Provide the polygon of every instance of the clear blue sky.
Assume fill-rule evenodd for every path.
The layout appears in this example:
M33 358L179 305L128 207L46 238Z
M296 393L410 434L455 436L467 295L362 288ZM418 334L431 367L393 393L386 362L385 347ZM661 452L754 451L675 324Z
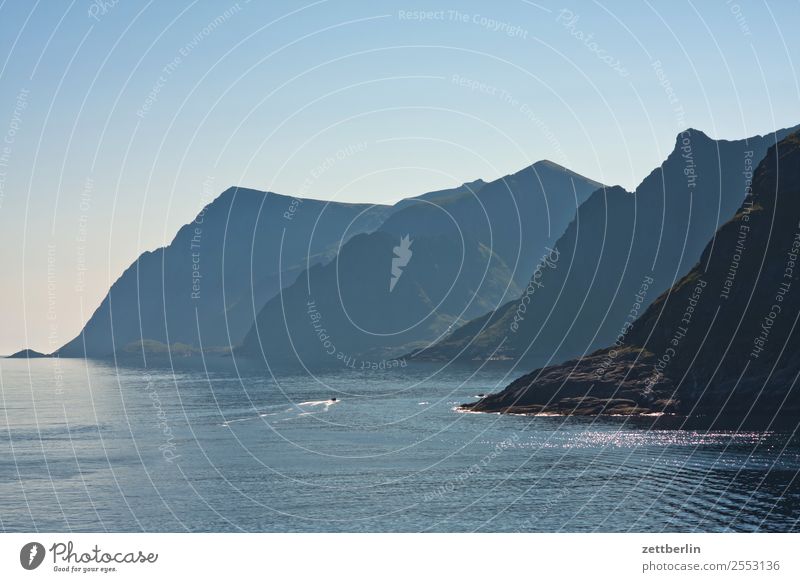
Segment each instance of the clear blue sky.
M0 283L0 354L28 345L46 351L74 336L116 278L140 252L163 245L217 193L234 184L324 199L385 202L478 178L495 179L546 157L597 180L631 188L663 160L683 127L699 127L713 137L738 138L800 123L800 90L793 55L800 55L800 2L616 2L377 2L137 2L130 0L87 0L70 2L4 2L0 8L0 133L0 248L3 278ZM317 169L341 150L347 153L321 171Z

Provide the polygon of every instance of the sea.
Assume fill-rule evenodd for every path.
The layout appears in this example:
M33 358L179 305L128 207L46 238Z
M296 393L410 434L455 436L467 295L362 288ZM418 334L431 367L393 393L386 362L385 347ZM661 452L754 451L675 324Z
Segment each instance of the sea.
M232 366L212 370L207 364L128 366L116 362L73 359L0 360L0 531L18 532L645 532L798 531L800 518L800 441L794 431L705 430L649 417L533 417L458 412L457 406L505 386L516 375L499 367L463 368L415 363L384 370L283 371Z

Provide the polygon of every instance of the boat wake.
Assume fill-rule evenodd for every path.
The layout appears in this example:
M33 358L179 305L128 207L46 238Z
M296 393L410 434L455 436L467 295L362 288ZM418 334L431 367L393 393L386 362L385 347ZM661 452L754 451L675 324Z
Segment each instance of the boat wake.
M224 427L229 427L231 424L255 420L267 417L278 417L273 422L281 422L314 414L327 412L331 406L340 402L338 399L323 400L309 401L297 403L287 408L273 412L260 412L250 416L228 419L218 425Z

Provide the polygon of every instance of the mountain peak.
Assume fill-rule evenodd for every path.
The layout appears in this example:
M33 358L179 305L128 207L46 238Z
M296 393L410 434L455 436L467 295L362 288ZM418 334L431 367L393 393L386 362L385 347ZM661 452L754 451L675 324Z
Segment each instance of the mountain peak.
M603 188L604 184L600 183L557 163L547 159L543 159L536 162L521 171L527 171L532 170L536 173L545 172L553 172L563 174L570 177L584 181L589 184L595 189Z
M563 171L572 172L569 169L559 164L547 159L543 159L534 163L531 167L536 168L546 168Z
M688 137L692 139L704 139L708 141L714 141L708 134L701 130L691 127L689 127L684 130L680 132L676 135L676 148L681 146L684 139Z

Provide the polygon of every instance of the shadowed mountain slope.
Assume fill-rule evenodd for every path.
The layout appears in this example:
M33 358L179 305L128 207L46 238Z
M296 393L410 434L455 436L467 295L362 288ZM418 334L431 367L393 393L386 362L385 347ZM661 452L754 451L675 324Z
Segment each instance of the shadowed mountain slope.
M769 427L776 418L796 422L800 411L800 393L796 386L800 365L800 334L797 327L800 309L800 134L794 133L771 148L755 172L751 194L704 248L697 264L669 290L657 298L636 321L621 344L599 350L589 356L532 372L509 385L505 390L466 407L474 411L553 412L586 414L611 413L673 412L706 419L710 423L745 423Z
M229 349L240 342L261 306L309 264L331 259L342 239L377 227L389 212L389 207L334 203L290 197L242 188L230 188L203 209L194 221L182 227L168 246L143 253L118 279L78 336L57 351L59 355L70 357L103 357L132 346L185 344L197 348L220 347Z
M735 141L713 140L702 132L690 129L678 135L674 148L662 165L647 176L633 194L618 187L597 190L579 209L563 236L555 243L547 261L537 268L521 296L463 326L435 345L413 356L418 359L444 361L453 359L484 360L492 358L542 362L574 357L625 338L632 322L662 292L667 289L694 265L717 228L741 206L755 167L770 147L792 130Z
M549 162L540 162L491 183L477 182L465 184L460 191L438 192L401 203L376 232L352 238L331 262L301 274L295 283L265 304L239 353L275 362L334 363L357 358L379 362L441 337L456 325L491 310L520 292L519 281L538 261L546 246L561 234L578 207L599 184Z

